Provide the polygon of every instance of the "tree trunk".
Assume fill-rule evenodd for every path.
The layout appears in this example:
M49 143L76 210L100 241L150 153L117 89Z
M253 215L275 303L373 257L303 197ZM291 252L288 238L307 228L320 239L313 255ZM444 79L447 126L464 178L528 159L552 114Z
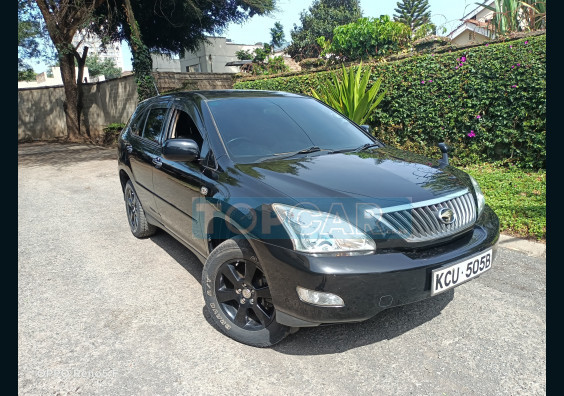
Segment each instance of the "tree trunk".
M74 56L72 52L67 51L59 56L61 75L63 81L66 100L64 101L63 106L65 114L67 129L67 136L69 141L76 141L80 140L80 115L78 111L78 90L76 77L75 75Z
M81 56L75 49L74 55L78 65L77 88L77 108L79 132L81 127L81 119L83 107L83 92L82 88L85 63L88 51L88 47L84 46L83 54ZM86 135L91 139L90 132L87 125L86 131Z

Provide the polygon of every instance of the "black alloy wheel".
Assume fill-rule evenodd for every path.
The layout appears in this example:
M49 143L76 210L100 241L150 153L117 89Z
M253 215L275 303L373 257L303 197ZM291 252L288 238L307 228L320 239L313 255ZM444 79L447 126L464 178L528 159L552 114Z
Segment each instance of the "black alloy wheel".
M215 281L216 292L216 296L222 310L227 317L238 326L247 330L260 330L266 328L271 323L274 318L274 308L270 294L269 287L263 272L253 261L243 259L225 263L221 266Z
M202 287L206 307L214 324L223 332L234 340L249 345L259 347L267 347L276 344L288 335L293 329L276 322L276 310L271 294L266 274L248 241L243 238L236 237L227 240L218 245L211 253L206 261L202 274Z

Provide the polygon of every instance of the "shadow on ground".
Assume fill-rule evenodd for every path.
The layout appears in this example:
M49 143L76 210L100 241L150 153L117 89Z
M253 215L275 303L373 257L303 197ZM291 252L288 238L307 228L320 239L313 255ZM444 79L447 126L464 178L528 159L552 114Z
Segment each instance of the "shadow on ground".
M18 146L18 165L23 166L42 166L49 165L60 168L72 165L79 162L95 161L100 160L117 160L117 150L114 148L108 148L89 144L40 142L38 143L20 143Z
M280 343L272 347L276 351L284 354L295 355L315 355L334 354L395 338L431 320L441 314L441 311L454 299L454 289L448 291L429 299L399 307L390 308L364 322L343 324L306 328L302 328L296 333L289 336Z
M369 320L359 323L352 323L306 328L302 328L296 333L289 336L279 344L274 346L273 350L284 354L295 355L312 355L333 354L395 338L431 320L441 314L441 311L455 298L453 289L432 298L404 306L387 309ZM160 231L150 239L165 251L201 284L202 264L192 252L164 231ZM202 312L205 319L215 330L221 332L212 320L207 308L203 307Z

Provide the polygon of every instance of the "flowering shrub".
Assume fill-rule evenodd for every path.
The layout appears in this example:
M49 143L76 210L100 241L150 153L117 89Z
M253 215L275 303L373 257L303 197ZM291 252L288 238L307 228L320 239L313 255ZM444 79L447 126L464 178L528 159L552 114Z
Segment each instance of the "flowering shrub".
M372 71L372 77L368 87L380 77L384 77L381 89L387 89L387 93L369 121L378 138L391 145L408 149L433 157L438 155L437 142L444 141L455 148L452 157L452 164L459 165L488 161L504 160L524 168L545 168L546 155L546 35L540 35L509 42L493 43L446 53L415 56L397 61L367 65ZM334 74L341 71L325 71L315 73L234 83L234 88L267 89L309 94L312 88L317 89Z

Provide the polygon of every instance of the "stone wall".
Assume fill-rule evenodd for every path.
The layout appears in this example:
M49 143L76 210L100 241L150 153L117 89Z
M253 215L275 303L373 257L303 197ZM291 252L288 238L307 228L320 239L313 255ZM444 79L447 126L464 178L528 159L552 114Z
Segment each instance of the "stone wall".
M230 89L233 87L233 74L227 73L187 73L165 72L154 72L153 74L160 92L161 93L183 90L207 90Z
M94 140L99 140L103 135L103 128L112 123L126 123L138 104L137 89L134 78L131 74L130 76L95 83L83 84L83 90L84 96L83 105L82 125ZM63 87L59 86L18 89L18 140L47 140L67 137L67 132L63 105L65 97ZM229 89L233 86L232 74L208 73L189 73L157 72L153 73L161 94L169 91Z

